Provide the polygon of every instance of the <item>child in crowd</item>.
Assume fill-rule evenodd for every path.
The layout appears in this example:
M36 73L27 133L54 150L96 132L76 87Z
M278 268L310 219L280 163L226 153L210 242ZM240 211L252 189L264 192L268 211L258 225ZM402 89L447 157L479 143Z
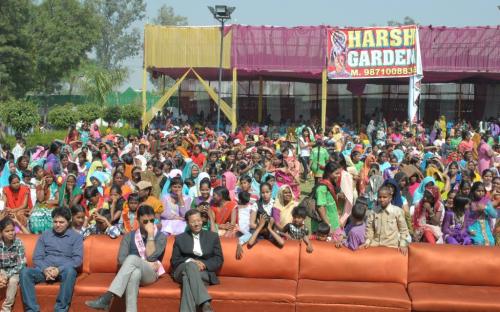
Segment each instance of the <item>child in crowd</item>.
M85 209L80 205L75 205L71 207L72 219L72 227L77 233L82 234L83 234L85 230L88 225L88 220L85 213Z
M249 248L255 245L259 239L266 239L273 243L276 246L280 248L284 246L285 242L283 238L276 232L274 224L274 219L269 217L262 213L259 217L257 227L248 241L247 245ZM238 260L242 259L243 255L243 248L237 248L236 257L237 261Z
M285 225L283 229L284 234L287 239L296 240L301 240L307 245L306 250L309 254L313 252L313 248L312 244L309 239L309 231L304 223L307 216L307 212L306 208L301 206L296 206L292 211L292 222Z
M382 186L378 192L378 203L373 212L369 214L367 221L366 239L365 243L358 248L366 248L378 246L384 246L396 248L404 255L406 255L408 250L406 237L407 238L409 234L408 228L405 219L404 214L402 209L391 204L392 197L391 190L386 186Z
M210 210L210 204L207 202L200 202L196 208L201 213L201 217L203 222L202 229L207 231L211 231L217 233L218 233L218 230L217 225L215 221L215 216L212 210Z
M250 200L252 203L256 203L259 198L258 194L255 194L252 190L252 178L248 175L244 175L240 177L240 186L237 191L237 193L246 192L250 193Z
M120 229L122 234L126 234L130 232L138 229L139 227L138 219L136 213L139 206L140 200L139 196L136 192L129 195L127 202L124 203L120 218L118 222L118 225Z
M353 207L352 213L351 214L350 221L346 227L345 230L347 237L344 243L345 246L352 250L356 250L365 243L366 226L365 221L365 217L367 209L368 208L366 203L358 199Z
M237 252L241 249L243 244L247 243L251 236L251 230L254 230L256 227L255 223L251 220L256 220L257 206L255 203L252 203L250 198L251 196L249 192L245 191L241 191L238 195L238 204L237 209L232 210L231 223L234 224L238 224L238 231L237 236L239 237L238 241Z
M16 238L15 229L15 222L9 218L5 218L0 221L0 231L1 235L0 248L0 289L6 288L6 292L5 299L2 305L1 312L10 312L13 304L14 304L19 282L19 273L26 265L25 249L20 239Z
M330 242L332 241L332 238L330 234L330 226L325 222L319 222L316 231L312 236L311 234L310 240L312 240ZM338 247L342 246L340 245L340 243Z
M84 239L91 235L103 235L101 234L107 235L111 238L114 239L120 236L121 232L118 226L112 225L110 221L111 219L111 214L109 209L103 209L94 212L89 219L89 226L84 229L82 234Z

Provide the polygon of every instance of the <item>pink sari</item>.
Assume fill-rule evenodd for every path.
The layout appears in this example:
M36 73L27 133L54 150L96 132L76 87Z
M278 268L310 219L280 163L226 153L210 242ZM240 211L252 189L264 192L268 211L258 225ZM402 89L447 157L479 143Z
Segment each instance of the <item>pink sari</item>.
M295 199L296 198L300 198L300 192L299 185L295 182L295 177L288 173L286 173L280 169L278 169L275 173L276 182L279 188L280 188L284 185L289 185L292 190Z

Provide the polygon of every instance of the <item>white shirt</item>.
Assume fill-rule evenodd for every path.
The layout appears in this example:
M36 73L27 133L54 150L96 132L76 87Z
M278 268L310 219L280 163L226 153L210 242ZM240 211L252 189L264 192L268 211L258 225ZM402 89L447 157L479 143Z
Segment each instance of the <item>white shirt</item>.
M201 257L203 254L201 247L200 240L200 234L192 234L193 236L193 254L194 254L199 257Z
M303 157L309 157L311 152L311 148L307 145L307 143L303 137L300 137L300 156Z
M257 205L254 203L249 203L249 204L242 206L244 205L238 205L238 221L239 231L242 233L246 234L250 232L250 221L251 211L256 212L257 210Z

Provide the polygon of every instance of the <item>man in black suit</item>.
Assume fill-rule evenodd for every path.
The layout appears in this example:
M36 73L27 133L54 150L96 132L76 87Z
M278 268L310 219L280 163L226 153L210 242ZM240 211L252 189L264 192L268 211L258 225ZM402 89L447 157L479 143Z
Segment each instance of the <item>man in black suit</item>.
M215 232L201 230L203 223L199 210L189 210L184 216L190 230L177 236L176 236L171 259L171 264L174 280L182 285L182 295L180 309L181 312L196 312L197 307L201 308L202 312L208 312L213 311L210 303L211 299L207 291L205 284L215 285L219 283L216 273L223 264L223 257L221 245L219 237Z

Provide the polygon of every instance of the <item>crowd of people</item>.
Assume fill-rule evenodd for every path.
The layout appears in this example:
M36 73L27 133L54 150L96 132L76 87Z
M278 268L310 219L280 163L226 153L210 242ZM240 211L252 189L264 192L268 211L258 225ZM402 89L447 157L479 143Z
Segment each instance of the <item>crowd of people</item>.
M127 295L127 308L136 305L133 294L138 285L153 282L163 273L161 264L167 236L182 237L198 228L190 219L200 217L200 232L233 239L238 248L235 257L239 259L261 240L270 240L278 249L291 240L302 240L308 252L314 253L315 240L330 242L339 248L359 249L380 246L395 247L406 255L408 243L417 242L441 244L500 246L500 220L497 216L500 205L500 121L491 119L474 124L465 121L449 122L443 116L431 126L373 119L357 132L348 124L335 124L323 131L313 122L290 126L266 124L244 124L233 134L218 132L200 123L175 122L170 119L138 135L119 136L109 128L102 134L97 124L73 126L64 140L56 140L48 146L27 147L23 138L19 137L14 148L2 146L0 161L1 212L0 231L0 286L9 289L1 311L10 311L19 280L25 307L30 311L38 311L33 285L42 281L60 279L74 283L74 270L82 262L81 242L90 235L106 235L112 238L123 236L128 245L120 248L119 263L128 270L118 274L108 293L88 304L97 308L106 308L111 297ZM14 235L19 232L41 234L34 256L35 268L26 268L23 245ZM61 246L67 246L69 258L64 264L43 257ZM71 301L72 290L61 288L57 310L66 311ZM199 305L210 311L208 294L203 294L199 302L185 301L183 306L189 310ZM182 266L181 270L207 270L207 263L188 257L196 266ZM178 249L174 268L185 262ZM134 271L136 283L129 288L123 279L129 280ZM222 264L222 250L216 263L209 272ZM174 269L174 278L182 283L184 278ZM146 271L141 260L150 263Z

